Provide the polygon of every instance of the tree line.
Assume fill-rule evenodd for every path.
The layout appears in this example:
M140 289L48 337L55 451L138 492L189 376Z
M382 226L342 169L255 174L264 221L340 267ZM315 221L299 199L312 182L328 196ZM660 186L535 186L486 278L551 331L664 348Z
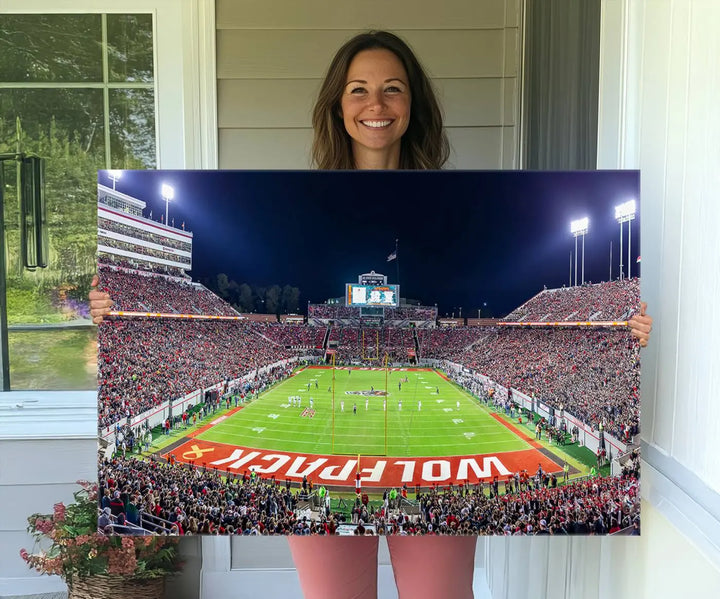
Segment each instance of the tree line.
M276 284L266 286L244 283L239 283L229 278L224 272L213 277L201 279L203 284L221 298L230 304L238 311L244 313L285 314L298 313L300 296L300 289L288 284L281 286Z

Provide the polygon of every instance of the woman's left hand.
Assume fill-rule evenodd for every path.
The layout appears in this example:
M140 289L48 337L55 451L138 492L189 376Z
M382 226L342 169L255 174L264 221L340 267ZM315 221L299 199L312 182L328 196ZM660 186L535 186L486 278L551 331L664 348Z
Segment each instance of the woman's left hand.
M641 347L646 347L648 343L650 333L652 329L653 318L646 314L647 303L641 301L640 313L633 316L628 322L631 334L638 339Z

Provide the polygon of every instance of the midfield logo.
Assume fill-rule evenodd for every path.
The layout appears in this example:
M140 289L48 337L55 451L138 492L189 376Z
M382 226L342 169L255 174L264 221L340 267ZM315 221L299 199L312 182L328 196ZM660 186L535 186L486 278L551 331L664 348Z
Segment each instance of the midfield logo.
M357 395L370 397L375 396L385 396L388 394L383 390L363 390L359 391L346 391L345 394L350 395Z

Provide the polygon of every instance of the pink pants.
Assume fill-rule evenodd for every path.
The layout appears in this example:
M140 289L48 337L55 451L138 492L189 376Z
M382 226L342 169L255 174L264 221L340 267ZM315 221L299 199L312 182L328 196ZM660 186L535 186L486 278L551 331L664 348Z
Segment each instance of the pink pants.
M387 538L399 599L473 599L472 587L474 570L474 559L477 536L429 536L413 537L405 536L388 536ZM377 570L378 537L368 536L358 537L290 536L289 542L305 599L377 599Z

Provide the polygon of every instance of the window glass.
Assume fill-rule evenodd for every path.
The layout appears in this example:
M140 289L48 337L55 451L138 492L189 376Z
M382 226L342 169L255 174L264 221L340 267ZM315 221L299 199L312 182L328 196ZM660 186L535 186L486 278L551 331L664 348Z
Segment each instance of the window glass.
M102 81L102 71L101 14L81 14L12 15L5 14L0 21L0 82L79 82Z
M148 14L140 15L107 15L107 24L109 82L153 82L153 50L152 15Z
M24 152L45 158L45 192L49 249L49 266L31 271L23 267L20 243L20 217L16 180L16 161L6 159L2 164L5 184L3 201L5 264L11 389L96 389L96 329L91 323L86 299L96 267L97 229L97 170L105 168L155 168L156 156L152 15L34 15L2 15L0 30L0 153Z
M155 115L152 89L111 89L109 93L110 101L110 138L112 162L112 169L143 169L154 168L156 163L155 128Z

